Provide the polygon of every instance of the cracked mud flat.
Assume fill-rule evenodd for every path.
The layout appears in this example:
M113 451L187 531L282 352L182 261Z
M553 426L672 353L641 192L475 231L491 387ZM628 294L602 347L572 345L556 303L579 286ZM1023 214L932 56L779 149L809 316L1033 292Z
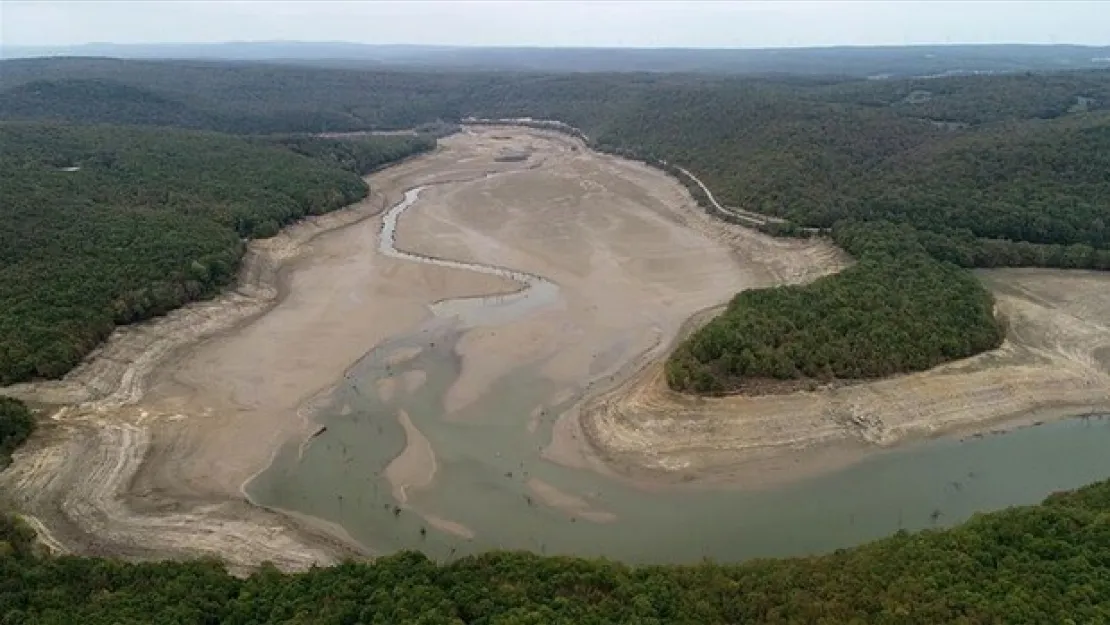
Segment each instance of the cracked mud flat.
M117 332L101 350L62 381L7 388L6 393L62 408L0 478L3 489L56 550L146 558L218 555L240 570L269 559L287 570L367 551L340 525L296 512L279 514L248 504L242 489L288 443L306 447L321 430L313 418L358 361L384 341L416 331L440 301L519 292L517 280L383 256L377 248L382 212L413 188L431 184L397 226L398 248L433 257L509 268L548 279L561 288L561 304L501 325L468 328L452 348L460 370L442 396L443 421L465 423L527 362L551 385L549 406L568 404L563 412L530 405L520 416L520 427L537 437L548 460L632 479L641 486L686 481L764 484L857 461L870 450L917 438L1096 410L1107 406L1110 304L1105 275L1074 272L983 272L1012 328L1002 350L924 373L841 389L763 398L689 399L669 393L661 385L659 360L676 337L740 289L809 281L845 266L844 256L822 241L778 240L712 219L695 206L682 184L646 166L588 152L577 141L549 132L493 127L444 139L438 152L372 175L373 197L358 206L294 226L273 239L252 243L237 291ZM421 497L449 472L436 470L436 439L414 423L419 414L391 414L411 435L388 477L404 500ZM619 527L621 513L567 488L533 476L522 485L539 505L598 526ZM397 374L376 387L384 400L426 392L435 375L412 367L424 349L409 347L387 357ZM424 509L422 519L442 533L470 540L478 528ZM530 155L523 161L497 161L506 150ZM491 172L518 172L490 179Z

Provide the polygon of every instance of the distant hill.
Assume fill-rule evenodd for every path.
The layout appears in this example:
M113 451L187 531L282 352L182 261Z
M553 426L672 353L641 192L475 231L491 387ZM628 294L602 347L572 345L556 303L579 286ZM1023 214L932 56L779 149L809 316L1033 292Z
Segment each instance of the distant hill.
M839 75L876 78L1027 71L1042 71L1110 67L1110 46L1102 47L1067 45L978 45L731 49L465 47L410 45L382 45L336 42L276 42L179 43L175 44L122 44L100 43L72 46L0 48L0 59L51 56L93 56L138 59L185 59L294 62L357 67L409 67L557 72L686 72L727 74L768 74Z
M57 81L37 80L19 85L0 93L0 110L6 119L27 120L44 118L63 121L174 126L189 128L206 128L218 125L213 116L191 108L180 102L141 88L114 82L83 79L65 79Z

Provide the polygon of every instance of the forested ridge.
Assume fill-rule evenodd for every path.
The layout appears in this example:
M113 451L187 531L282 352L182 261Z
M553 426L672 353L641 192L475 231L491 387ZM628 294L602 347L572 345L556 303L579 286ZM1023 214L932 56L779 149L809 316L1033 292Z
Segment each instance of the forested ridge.
M0 621L12 624L61 625L191 624L218 623L224 625L422 623L426 624L573 625L626 623L751 624L995 624L1002 623L1089 624L1110 622L1110 482L1102 482L1071 492L1052 495L1043 504L978 515L956 528L907 533L818 557L754 561L737 565L706 563L687 566L628 566L608 561L497 551L441 564L411 552L288 575L267 566L244 580L228 575L218 561L130 563L91 557L49 557L38 553L31 530L12 518L0 517Z
M940 79L921 79L886 81L864 81L843 82L824 88L830 100L881 108L890 107L901 115L928 120L969 124L975 125L1009 119L1054 119L1076 112L1110 109L1110 81L1103 72L1016 73L991 76L956 76Z
M413 155L432 150L436 147L436 139L427 135L390 135L350 138L323 137L299 134L285 135L270 135L257 139L258 144L279 146L326 164L355 173L360 176Z
M480 47L360 44L347 42L272 41L175 44L122 44L100 43L65 46L0 46L0 56L8 58L55 56L113 57L137 59L198 59L263 62L267 59L310 66L360 68L375 68L387 65L412 69L477 69L488 71L598 72L605 71L693 72L707 74L771 74L877 76L914 76L969 72L975 73L1090 68L1105 66L1110 47L1071 45L939 45L741 49Z
M351 141L288 137L263 140L248 140L207 132L126 127L7 122L0 126L0 263L0 384L64 374L118 325L160 315L189 301L211 295L234 278L246 239L273 236L282 225L304 216L326 213L364 197L368 189L358 174L434 145L434 140L416 137L374 137Z
M22 402L11 398L0 396L0 470L6 468L10 461L11 453L29 437L34 428L34 419L32 414Z

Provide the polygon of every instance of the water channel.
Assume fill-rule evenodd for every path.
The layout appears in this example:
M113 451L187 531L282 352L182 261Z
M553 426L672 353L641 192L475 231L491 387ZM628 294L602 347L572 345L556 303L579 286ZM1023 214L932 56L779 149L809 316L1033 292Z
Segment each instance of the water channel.
M385 341L353 366L335 390L316 404L315 420L324 428L308 441L289 443L246 489L255 502L336 522L373 554L416 548L432 557L445 558L499 548L607 557L633 562L693 562L708 556L720 561L826 552L894 533L957 523L977 512L1037 502L1050 493L1110 477L1110 418L1089 416L969 440L937 439L874 454L846 469L764 490L674 488L649 492L587 471L562 467L540 458L556 416L575 406L586 389L567 394L552 386L535 368L523 367L497 382L486 395L449 421L443 417L443 397L461 371L454 347L463 332L479 324L504 324L541 308L561 305L558 286L538 276L497 267L417 256L394 247L397 219L416 202L421 189L413 189L383 217L381 252L392 257L513 278L525 286L512 295L439 301L431 306L433 318L412 333ZM427 489L408 490L400 506L384 470L406 446L406 433L397 416L403 410L435 450L435 480ZM543 505L528 484L536 479L583 500L594 517ZM386 398L379 391L379 380L420 371L426 381L410 392L401 384ZM435 519L446 520L473 533L446 531ZM416 355L399 363L394 355L406 352ZM546 406L537 422L533 409Z

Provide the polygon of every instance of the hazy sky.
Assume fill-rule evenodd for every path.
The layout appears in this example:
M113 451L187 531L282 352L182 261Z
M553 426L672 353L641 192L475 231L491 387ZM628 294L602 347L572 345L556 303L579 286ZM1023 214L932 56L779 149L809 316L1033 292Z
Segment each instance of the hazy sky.
M51 45L96 42L128 43L293 40L479 45L698 47L762 47L851 44L1000 43L1004 42L1110 44L1110 1L992 1L980 2L885 0L857 1L687 1L641 0L637 2L549 0L529 1L321 1L144 0L59 2L46 0L0 0L0 41L9 45Z

